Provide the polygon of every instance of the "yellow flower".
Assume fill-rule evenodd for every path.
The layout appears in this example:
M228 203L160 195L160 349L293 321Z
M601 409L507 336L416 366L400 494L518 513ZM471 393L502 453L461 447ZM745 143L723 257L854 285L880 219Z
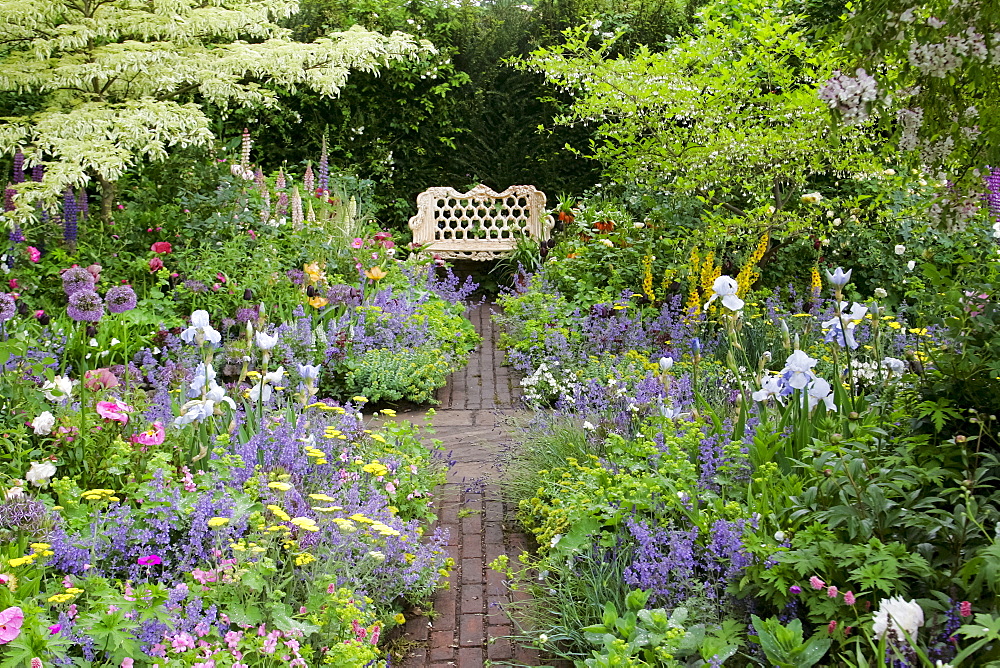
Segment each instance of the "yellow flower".
M270 482L267 487L274 489L284 492L289 491L293 487L289 484L284 482Z
M271 504L266 507L277 517L283 521L289 521L291 518L287 513L278 506L273 504Z
M51 545L47 543L31 543L30 546L35 552L40 552L48 550L51 548Z
M12 568L16 568L21 566L30 564L34 562L34 556L32 555L21 557L13 558L8 561L8 565Z
M70 594L74 595L83 593L84 591L83 589L75 587L70 587L65 590L66 594Z
M366 277L373 281L378 281L385 278L388 274L379 266L375 266L370 269L364 272Z
M889 327L893 329L901 329L902 325L898 322L894 321L888 323Z
M47 600L52 603L64 603L70 601L75 597L71 594L56 594L49 597Z
M311 518L299 516L290 520L293 525L305 530L312 531L319 531L315 521Z
M304 265L303 269L304 271L312 283L316 283L324 279L324 272L318 260Z
M320 458L313 462L317 465L323 465L328 463L328 460L324 458Z
M334 518L334 522L342 532L347 533L352 533L358 530L355 524L349 520L344 518Z
M332 512L336 512L341 509L336 506L311 506L312 510L318 512L327 513Z
M406 620L405 616L401 613L396 613L396 614L393 619L396 624L400 625L405 624Z
M379 434L371 434L371 439L379 443L385 444L387 443L384 437L383 437Z
M388 468L380 463L374 462L364 466L362 470L376 477L384 477L388 472Z
M363 396L358 395L352 397L352 401L359 403L367 403L368 399L367 398Z
M387 416L394 417L397 415L396 411L392 409L382 409L382 414Z
M329 300L325 297L318 295L316 295L308 299L309 305L317 309L323 308L329 304Z
M207 523L210 528L216 528L224 526L230 522L230 518L224 517L214 517L209 519Z
M316 493L314 494L308 494L309 498L319 501L332 502L336 501L336 499L328 495L320 493Z
M315 557L309 553L303 553L296 556L295 559L295 565L302 566L316 561Z

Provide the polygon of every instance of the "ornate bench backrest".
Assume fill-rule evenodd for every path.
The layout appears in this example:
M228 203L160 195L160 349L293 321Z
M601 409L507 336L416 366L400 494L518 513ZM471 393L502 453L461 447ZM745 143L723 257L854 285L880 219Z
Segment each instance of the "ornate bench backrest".
M450 187L431 187L417 197L418 213L409 220L414 242L429 245L427 252L436 254L446 259L490 260L502 257L513 250L518 239L527 236L540 242L548 239L554 224L552 216L543 216L546 206L546 195L532 186L516 185L498 193L484 185L479 185L463 194Z

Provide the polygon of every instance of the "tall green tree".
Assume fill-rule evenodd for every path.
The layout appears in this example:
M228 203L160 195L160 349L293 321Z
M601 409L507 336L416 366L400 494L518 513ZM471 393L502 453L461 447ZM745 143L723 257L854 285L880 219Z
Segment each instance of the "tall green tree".
M34 209L23 205L40 199L52 201L67 187L95 180L102 186L102 213L109 215L114 196L114 182L141 159L162 159L170 146L208 145L213 139L208 119L199 103L208 102L218 109L274 106L277 86L289 92L307 88L331 99L339 93L351 70L374 71L392 61L415 57L434 48L401 32L386 36L356 27L302 43L290 40L290 31L275 22L297 12L296 0L0 0L0 94L21 113L0 118L0 153L24 152L30 164L44 164L47 173L43 182L18 185L18 212L27 213Z

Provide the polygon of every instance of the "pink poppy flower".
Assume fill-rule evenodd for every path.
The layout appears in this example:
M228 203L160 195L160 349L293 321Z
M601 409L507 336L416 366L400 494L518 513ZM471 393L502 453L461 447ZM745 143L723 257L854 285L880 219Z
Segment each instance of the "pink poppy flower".
M9 643L19 636L24 619L23 610L19 607L9 607L0 613L0 645Z
M97 402L96 406L96 410L99 415L104 418L111 421L117 421L127 425L129 418L128 413L134 408L116 399L112 401L105 401Z
M130 438L131 442L147 446L153 446L162 444L165 439L165 429L162 421L155 421L151 427L147 430L134 435Z
M84 373L84 383L86 388L92 391L96 391L104 389L111 389L119 386L120 383L116 376L107 368L101 368L87 371Z

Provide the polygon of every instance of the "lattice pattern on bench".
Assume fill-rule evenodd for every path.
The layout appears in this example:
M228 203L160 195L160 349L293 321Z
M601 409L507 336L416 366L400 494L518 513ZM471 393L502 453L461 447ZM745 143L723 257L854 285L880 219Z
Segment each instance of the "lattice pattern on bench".
M514 248L518 239L526 235L537 240L547 240L554 225L552 217L542 215L546 207L546 195L532 186L516 185L498 193L484 185L479 185L464 194L449 187L431 187L417 197L418 213L409 220L414 242L429 245L427 251L448 259L492 260L502 257Z

